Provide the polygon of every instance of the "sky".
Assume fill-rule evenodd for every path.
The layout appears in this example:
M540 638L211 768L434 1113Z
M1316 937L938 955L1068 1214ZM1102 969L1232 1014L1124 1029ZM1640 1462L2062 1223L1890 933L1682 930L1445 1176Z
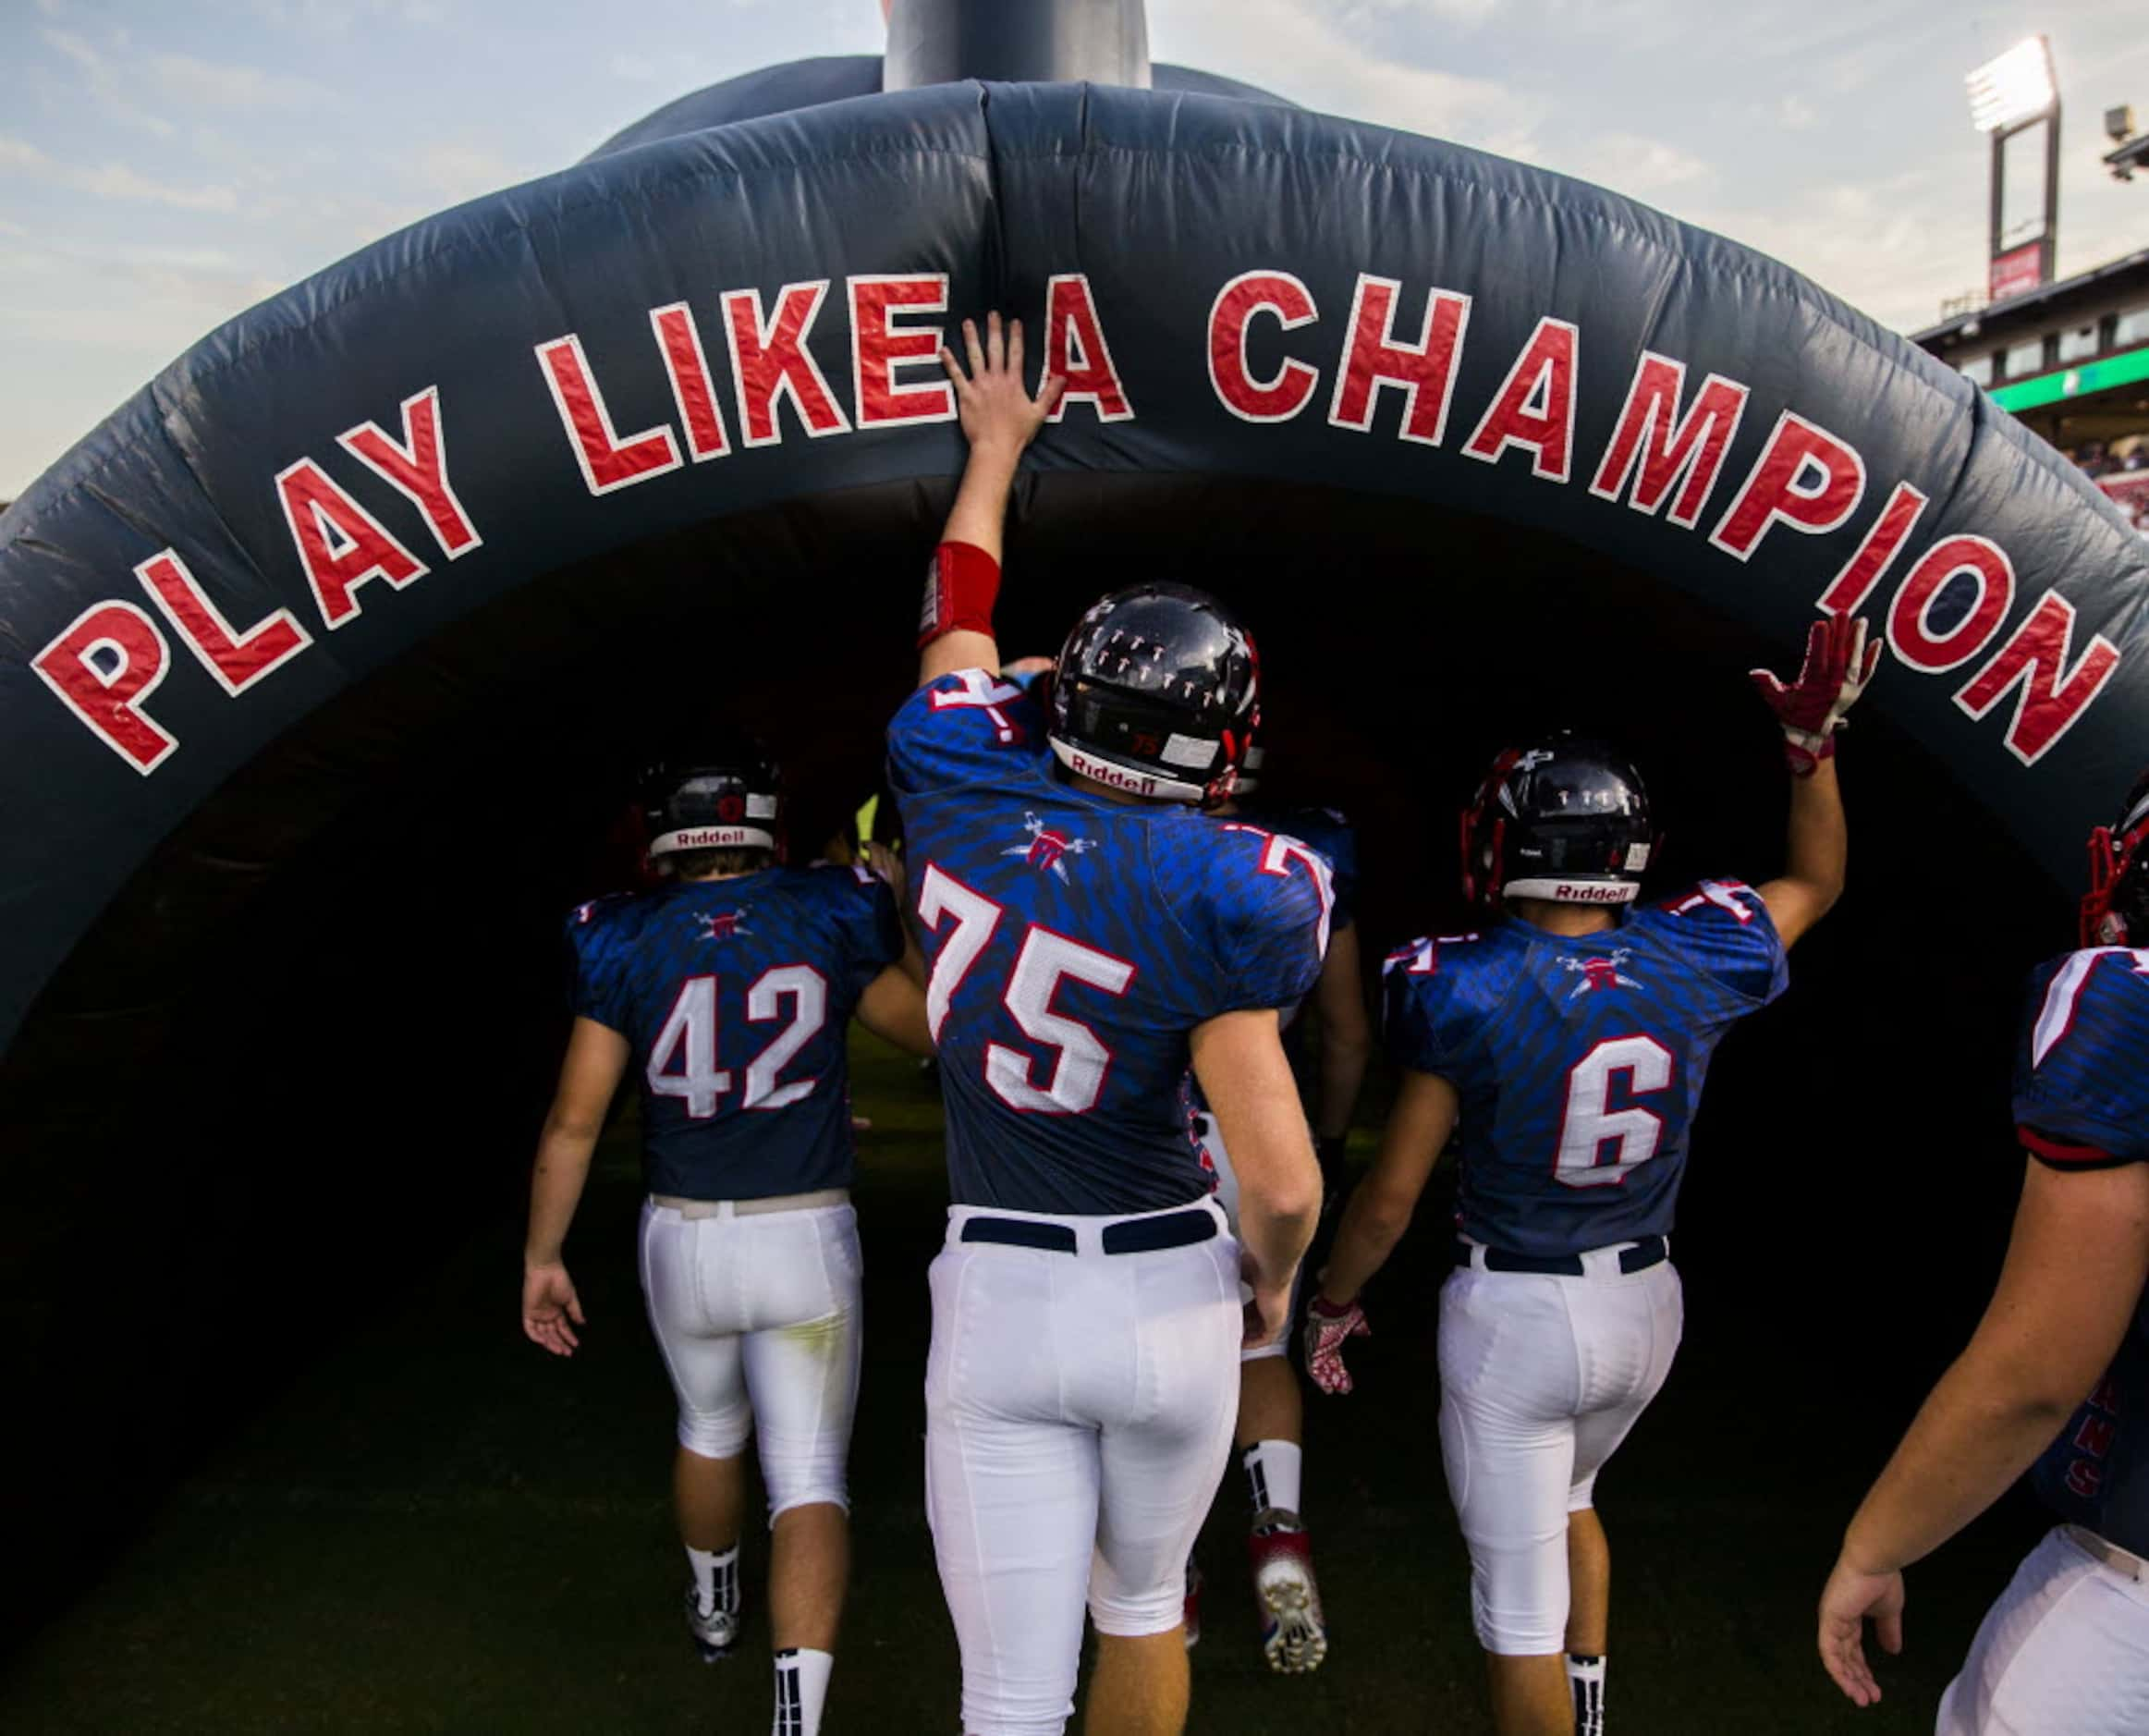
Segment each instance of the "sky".
M0 500L14 495L193 340L251 304L425 214L562 167L669 98L739 72L814 54L878 53L884 37L877 0L641 0L631 8L531 0L0 0ZM2143 0L1982 6L1975 0L1148 0L1152 54L1263 86L1313 108L1435 135L1592 180L1773 253L1887 324L1911 331L1935 320L1941 300L1983 283L1987 146L1969 123L1962 74L2033 31L2050 35L2067 111L2059 229L2062 275L2149 244L2149 177L2121 186L2101 167L2103 110L2130 101L2149 126L2149 21Z

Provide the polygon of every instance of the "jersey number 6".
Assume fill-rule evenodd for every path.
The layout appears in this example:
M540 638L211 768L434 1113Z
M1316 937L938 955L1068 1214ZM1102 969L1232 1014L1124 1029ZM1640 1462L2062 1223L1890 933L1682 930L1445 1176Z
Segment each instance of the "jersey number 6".
M998 1043L988 1044L983 1060L986 1083L1010 1108L1028 1113L1081 1114L1095 1106L1112 1057L1092 1028L1052 1009L1052 1000L1066 977L1121 996L1135 974L1135 966L1040 926L1030 926L1000 1000L1023 1034L1057 1053L1050 1077L1042 1088L1033 1081L1034 1057ZM937 935L948 916L955 922L935 960L926 991L930 1032L937 1044L953 997L990 941L1004 913L1003 907L949 876L935 864L928 866L920 886L917 910L923 923Z
M1602 1040L1571 1070L1556 1163L1556 1179L1570 1187L1596 1187L1620 1183L1629 1172L1655 1155L1664 1126L1660 1115L1638 1104L1615 1109L1610 1103L1615 1082L1625 1074L1625 1092L1635 1096L1665 1090L1671 1082L1676 1063L1670 1051L1653 1038L1637 1034Z

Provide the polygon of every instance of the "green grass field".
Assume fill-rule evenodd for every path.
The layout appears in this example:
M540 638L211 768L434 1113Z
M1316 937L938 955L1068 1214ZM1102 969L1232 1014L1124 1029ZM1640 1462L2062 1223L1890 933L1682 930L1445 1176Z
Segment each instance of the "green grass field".
M752 1731L767 1727L765 1632L752 1618L739 1658L711 1669L696 1661L678 1618L684 1571L665 1506L672 1401L641 1311L631 1246L639 1193L632 1143L618 1131L607 1141L568 1254L591 1317L581 1355L562 1364L525 1343L517 1324L520 1224L503 1212L413 1289L378 1298L361 1270L321 1274L325 1352L299 1369L190 1473L95 1590L20 1644L0 1686L0 1730L10 1731ZM1735 1294L1712 1327L1710 1295L1690 1274L1690 1343L1669 1386L1600 1485L1615 1555L1613 1728L1632 1732L1923 1731L1979 1614L2033 1532L2021 1510L1991 1519L1912 1578L1910 1657L1886 1670L1886 1703L1859 1715L1836 1694L1813 1657L1810 1611L1842 1522L1915 1389L1882 1416L1858 1399L1860 1370L1886 1372L1886 1348L1812 1346ZM1372 1298L1377 1338L1360 1350L1354 1398L1310 1401L1308 1508L1333 1632L1329 1664L1313 1679L1275 1679L1259 1663L1243 1572L1244 1492L1233 1470L1204 1536L1208 1637L1195 1656L1193 1730L1235 1732L1467 1732L1486 1730L1462 1552L1440 1477L1432 1335L1441 1235L1422 1228ZM954 1732L959 1671L922 1512L922 1372L929 1323L924 1278L944 1207L936 1101L906 1064L861 1045L857 1105L873 1118L858 1194L868 1263L867 1363L852 1472L857 1538L855 1583L828 1715L831 1731ZM766 1560L758 1534L750 1540L750 1586Z

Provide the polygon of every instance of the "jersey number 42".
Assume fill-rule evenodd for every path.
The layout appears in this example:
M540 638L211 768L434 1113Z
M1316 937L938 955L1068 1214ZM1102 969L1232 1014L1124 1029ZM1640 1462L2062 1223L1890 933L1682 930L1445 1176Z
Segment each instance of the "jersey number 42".
M650 1052L645 1078L653 1095L682 1099L691 1119L713 1118L735 1085L733 1070L718 1067L717 976L709 973L686 979ZM818 1083L818 1077L779 1083L779 1073L825 1025L828 983L817 969L799 964L770 968L753 982L746 996L747 1019L753 1023L773 1021L781 1016L783 998L793 999L792 1021L748 1064L739 1106L751 1110L774 1111L810 1096Z

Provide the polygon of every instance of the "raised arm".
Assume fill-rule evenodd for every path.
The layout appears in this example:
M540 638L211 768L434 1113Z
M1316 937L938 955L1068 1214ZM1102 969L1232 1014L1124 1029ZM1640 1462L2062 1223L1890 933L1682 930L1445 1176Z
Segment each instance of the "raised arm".
M856 1008L856 1017L870 1032L896 1046L922 1057L934 1054L922 986L901 962L888 965L865 989Z
M1852 1521L1821 1602L1818 1644L1824 1664L1843 1692L1861 1706L1880 1699L1862 1649L1862 1622L1873 1619L1883 1649L1901 1651L1902 1569L1932 1552L1990 1506L2033 1461L2091 1390L2118 1349L2149 1275L2149 1163L2064 1174L2032 1158L1996 1291L1967 1349L1941 1378Z
M1836 615L1813 624L1800 676L1788 686L1769 670L1754 669L1749 676L1783 729L1786 754L1792 776L1784 874L1757 888L1787 950L1833 907L1844 888L1848 855L1847 825L1837 775L1835 734L1877 669L1882 646L1869 641L1865 619Z
M974 321L965 320L962 330L969 369L945 346L940 357L957 394L959 424L970 444L970 456L929 574L920 631L920 686L959 669L1000 667L991 613L998 587L1006 509L1020 455L1056 402L1064 381L1047 375L1033 397L1023 385L1023 338L1019 319L1004 328L999 315L990 313L983 338Z
M606 1112L630 1056L626 1036L587 1017L577 1017L552 1105L542 1131L532 1176L522 1297L523 1328L532 1341L558 1355L571 1355L580 1343L573 1329L585 1320L563 1258L564 1241L575 1215Z
M1239 1182L1240 1235L1258 1321L1248 1324L1248 1346L1272 1341L1287 1325L1293 1278L1319 1217L1321 1178L1291 1069L1282 1047L1278 1015L1275 1009L1242 1009L1221 1014L1195 1028L1190 1036L1192 1068L1219 1126Z

